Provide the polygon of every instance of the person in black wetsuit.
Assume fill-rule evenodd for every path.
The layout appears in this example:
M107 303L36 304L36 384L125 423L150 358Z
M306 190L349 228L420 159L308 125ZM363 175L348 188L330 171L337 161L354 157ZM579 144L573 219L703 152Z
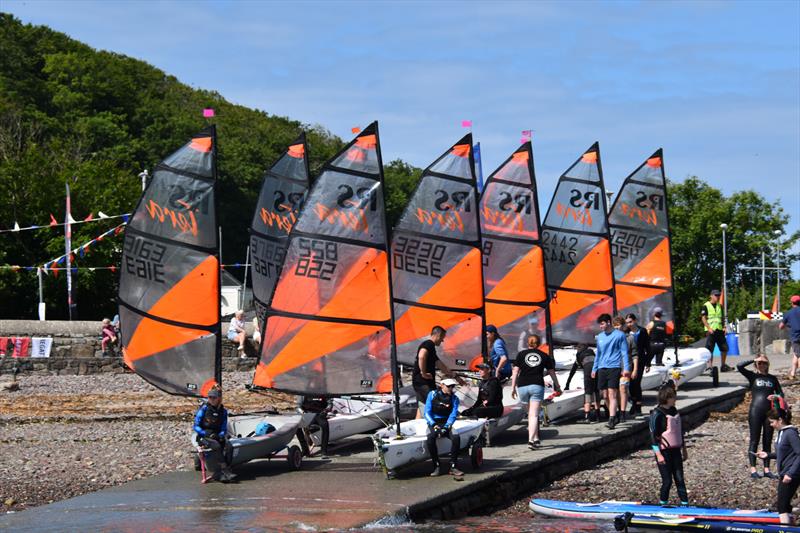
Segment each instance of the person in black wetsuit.
M194 418L193 429L196 435L196 443L208 451L199 452L205 454L206 459L212 459L209 467L213 472L213 479L225 483L233 482L237 476L231 471L232 450L227 435L227 422L228 414L227 410L222 404L222 393L220 387L214 386L208 391L207 400L197 411Z
M451 442L449 473L455 477L463 476L463 472L457 468L457 461L460 451L460 436L452 431L452 427L458 415L459 399L455 394L456 380L447 378L442 381L439 388L430 392L426 400L424 416L428 426L428 432L426 443L429 454L433 462L434 468L430 475L434 477L441 475L437 442L438 438L448 438Z
M319 426L321 433L320 451L323 458L328 456L329 435L330 431L329 429L328 414L332 407L330 399L324 396L298 396L298 407L304 413L314 413L315 415L309 423L308 434L302 428L298 428L296 434L304 455L310 455L310 445L314 443L310 441L311 427L313 425Z
M502 386L498 377L493 374L491 366L485 363L481 363L476 366L480 370L481 376L481 380L479 386L478 395L473 406L461 412L462 416L478 418L497 418L501 416L503 412L502 393Z
M653 319L646 328L649 335L650 347L649 345L648 359L642 361L643 367L645 371L649 370L654 358L656 366L663 366L663 355L666 347L667 333L667 323L662 319L663 311L659 306L653 310Z
M638 356L638 364L634 366L631 375L630 390L631 408L629 414L633 416L643 413L641 409L643 397L641 384L644 371L645 361L649 367L649 362L651 358L650 351L650 341L648 331L638 326L637 318L635 314L629 313L625 318L626 329L633 338L635 343Z
M651 447L655 455L662 482L660 490L660 505L668 505L670 489L674 478L681 505L685 506L689 503L684 477L683 462L689 458L685 445L680 415L675 406L677 393L673 387L665 385L658 391L658 406L651 411L649 425L651 436Z
M584 409L584 418L578 422L584 423L599 422L599 392L597 388L597 379L591 377L595 356L595 352L585 344L578 344L576 347L576 361L574 362L566 381L565 390L568 390L572 379L578 369L583 369Z
M780 516L780 523L786 525L794 525L795 520L792 511L792 500L800 484L800 436L796 427L791 424L791 413L782 398L778 397L779 405L768 412L767 416L772 428L778 431L778 436L776 442L776 452L768 454L764 451L759 452L758 456L763 459L771 458L776 459L779 473L778 477L779 481L777 493L777 509Z
M748 451L751 474L751 478L756 479L762 477L756 470L756 454L759 439L762 438L762 448L768 455L771 450L771 444L774 433L766 414L772 407L772 396L784 396L778 378L768 373L769 369L769 360L765 355L760 355L754 360L743 361L737 365L737 369L748 381L752 397L748 417L750 436ZM769 457L764 462L764 477L776 479L777 475L771 472L769 466ZM756 365L756 373L746 367L754 361Z

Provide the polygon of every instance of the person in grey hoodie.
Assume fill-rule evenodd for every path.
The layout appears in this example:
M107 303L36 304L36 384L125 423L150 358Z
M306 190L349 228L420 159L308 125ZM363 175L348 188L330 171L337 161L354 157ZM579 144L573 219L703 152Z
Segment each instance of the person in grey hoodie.
M778 431L775 449L775 453L758 452L758 457L765 459L769 458L777 460L779 476L777 498L777 508L780 515L781 524L794 525L794 517L792 513L792 501L800 483L800 436L796 427L790 424L791 420L791 414L782 398L775 397L779 403L778 407L771 409L767 414L767 418L774 429Z

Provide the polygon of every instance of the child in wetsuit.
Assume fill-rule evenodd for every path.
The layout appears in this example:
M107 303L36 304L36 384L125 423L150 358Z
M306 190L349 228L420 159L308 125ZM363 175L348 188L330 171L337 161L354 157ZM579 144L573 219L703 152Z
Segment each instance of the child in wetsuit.
M662 386L658 394L658 406L651 412L649 424L652 444L662 482L660 490L660 505L667 505L673 480L675 482L681 505L688 505L688 496L684 478L683 463L688 457L683 436L680 415L675 406L676 398L676 390L670 386Z
M748 380L752 398L748 413L749 435L749 449L750 477L756 480L762 476L756 471L756 459L759 440L763 437L762 448L769 456L764 461L763 477L777 479L778 475L770 471L770 461L769 457L774 431L767 416L768 411L772 408L772 396L783 396L782 389L777 377L769 373L769 359L763 355L759 355L755 360L743 361L737 365L737 370ZM745 368L755 361L756 372Z

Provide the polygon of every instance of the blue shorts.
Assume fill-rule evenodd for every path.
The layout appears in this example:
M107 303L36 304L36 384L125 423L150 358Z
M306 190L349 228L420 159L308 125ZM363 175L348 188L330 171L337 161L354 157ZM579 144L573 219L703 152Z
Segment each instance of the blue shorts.
M237 335L238 337L238 333L237 331L233 329L229 329L227 333L227 338L230 340L236 340Z
M541 402L543 400L545 388L541 385L532 384L526 386L518 387L517 391L521 403L528 403L531 401L537 401Z

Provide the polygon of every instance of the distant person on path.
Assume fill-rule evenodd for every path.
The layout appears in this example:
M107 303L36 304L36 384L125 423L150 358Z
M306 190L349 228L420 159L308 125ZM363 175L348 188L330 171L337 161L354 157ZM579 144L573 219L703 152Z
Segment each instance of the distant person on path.
M213 479L225 483L232 482L236 477L230 469L230 460L232 451L227 436L227 424L228 412L222 404L222 393L220 387L214 386L209 390L207 399L195 414L193 427L199 445L209 450L206 454L206 458L212 458Z
M118 341L117 330L112 326L111 321L107 318L102 319L101 342L102 353L104 357L108 355L108 348L109 344L115 345Z
M778 431L776 443L776 452L768 454L764 451L759 452L758 456L763 459L771 458L777 460L779 474L778 475L777 507L781 524L794 525L794 517L792 513L792 501L800 483L800 439L797 428L791 424L791 412L786 408L786 404L781 401L779 407L771 409L766 415L773 429Z
M511 363L506 345L504 340L500 335L495 325L487 325L486 330L487 343L490 351L490 360L493 367L493 371L496 377L502 380L506 380L510 377L512 372Z
M412 373L412 385L415 391L418 404L417 418L422 418L426 402L430 392L436 389L435 376L436 369L439 368L446 376L451 377L451 371L438 357L436 349L445 340L446 330L438 325L433 327L429 338L422 342L418 348Z
M254 316L252 323L253 323L254 331L252 339L254 344L256 345L256 348L260 350L261 339L262 339L261 335L261 331L258 318L257 316Z
M630 371L624 371L624 361L620 369L621 371L619 390L619 405L618 418L617 422L626 420L626 413L627 405L630 395L632 376L632 371L636 369L636 365L638 365L638 354L636 345L633 336L629 334L625 328L625 320L622 316L617 316L612 319L613 328L624 333L626 339L628 354L627 360Z
M458 415L459 400L455 393L455 388L458 383L453 379L447 378L441 382L439 388L430 392L426 400L424 414L428 427L428 433L426 441L427 448L433 462L434 468L430 475L433 477L441 475L437 442L437 438L449 438L451 442L450 461L449 473L455 477L463 476L463 472L457 468L457 461L460 450L460 436L452 432L452 427Z
M596 336L597 346L597 353L592 370L592 377L597 379L598 387L604 398L609 411L608 427L613 430L617 422L618 392L620 385L620 378L623 371L630 372L630 363L628 355L627 339L622 332L613 328L611 316L606 313L599 315L597 321L602 331Z
M485 363L482 363L476 366L479 370L481 379L479 383L478 395L473 406L461 412L462 416L478 418L498 418L503 414L502 386L498 377L493 374L491 366Z
M783 396L782 388L777 377L769 374L769 360L765 355L760 355L754 360L742 361L735 368L748 380L752 398L748 413L749 435L749 445L748 450L751 478L757 479L762 476L756 472L756 452L758 448L759 439L762 439L762 448L768 455L771 451L771 444L773 436L773 429L766 415L772 407L772 399L776 396ZM771 472L769 466L769 460L765 458L763 476L777 480L777 475ZM756 372L746 368L755 361Z
M791 299L792 308L786 312L782 321L779 325L779 329L784 329L788 325L790 330L790 334L792 357L792 364L788 379L795 379L800 363L800 295L793 295Z
M662 319L663 311L661 307L656 307L653 311L653 318L646 328L649 335L650 345L649 355L650 359L642 361L645 371L649 371L651 365L654 359L656 366L663 366L663 355L666 347L667 333L667 323Z
M633 359L633 364L631 374L630 395L632 404L629 414L635 416L642 413L643 392L641 383L644 372L645 362L649 368L650 354L650 339L647 330L639 327L636 315L630 312L625 318L625 323L628 334L633 339L636 349L637 356Z
M228 339L239 343L238 350L241 358L246 358L245 349L246 334L245 327L245 323L243 319L244 311L240 309L236 311L233 318L231 319L227 334Z
M533 335L540 335L541 337L542 332L539 327L539 319L535 314L528 317L528 325L526 329L519 334L518 339L517 352L527 349L528 336Z
M725 334L723 311L722 307L719 303L721 292L715 289L711 291L709 301L705 302L701 311L701 317L706 333L706 347L711 354L708 365L709 369L713 367L713 353L715 344L719 348L721 361L720 372L726 372L732 370L726 363L728 347Z
M600 405L596 379L592 377L592 370L595 358L595 352L585 344L578 344L576 347L576 359L571 369L564 389L569 390L571 381L578 369L582 369L583 377L584 401L584 418L579 421L581 423L590 423L599 421L599 411Z
M545 388L544 383L544 373L547 372L551 377L556 392L560 393L561 389L554 369L555 365L553 358L539 349L541 338L537 335L529 335L528 340L528 349L518 353L513 363L512 380L512 398L516 399L519 395L520 402L529 404L528 421L528 432L529 438L528 445L530 449L540 448L541 444L539 437L539 412L544 395Z
M673 480L676 486L681 505L685 506L689 503L684 477L683 462L688 459L688 453L685 445L680 415L675 406L677 393L672 386L662 386L658 393L658 405L650 414L649 426L651 435L651 447L655 455L659 472L662 480L659 497L661 505L667 505Z

